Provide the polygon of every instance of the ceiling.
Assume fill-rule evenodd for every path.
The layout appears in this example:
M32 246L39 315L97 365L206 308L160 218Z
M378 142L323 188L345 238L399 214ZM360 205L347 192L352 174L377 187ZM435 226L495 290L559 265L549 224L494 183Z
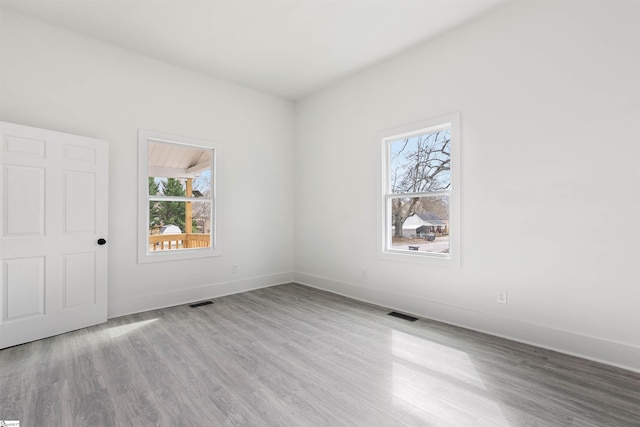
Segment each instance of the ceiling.
M288 99L298 100L313 92L465 22L506 0L178 0L0 0L1 8L25 15L179 66Z
M211 168L212 149L201 148L180 144L157 142L149 141L148 157L149 163L149 176L160 177L185 178L191 178L204 171Z

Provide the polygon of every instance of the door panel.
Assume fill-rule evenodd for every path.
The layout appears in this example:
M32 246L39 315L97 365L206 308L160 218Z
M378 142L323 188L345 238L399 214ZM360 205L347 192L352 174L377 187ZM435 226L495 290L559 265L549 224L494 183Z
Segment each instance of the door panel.
M95 277L95 254L91 252L87 253L75 254L67 254L63 255L62 285L63 289L63 310L69 309L84 304L95 304L95 288L96 284Z
M65 204L65 233L81 232L94 233L96 220L95 215L95 174L82 172L64 172L64 176L65 190L64 194Z
M43 168L38 168L15 166L4 166L5 184L4 192L5 196L5 235L15 237L22 235L44 235L44 229L45 219L44 215L45 185L45 172ZM29 206L29 209L12 208L10 207ZM30 191L22 191L27 187Z
M2 193L0 200L1 229L0 244L0 348L7 347L107 321L107 247L96 244L99 238L107 239L108 179L108 143L101 140L23 126L0 121L0 189Z
M34 257L32 258L26 258L7 260L3 261L3 269L5 273L5 278L4 283L6 283L5 293L6 309L2 311L7 314L5 320L13 320L29 316L39 316L44 314L44 299L45 295L44 280L44 257Z
M38 158L45 158L45 141L43 140L30 139L11 135L7 135L4 139L5 143L5 153L17 153L24 154Z

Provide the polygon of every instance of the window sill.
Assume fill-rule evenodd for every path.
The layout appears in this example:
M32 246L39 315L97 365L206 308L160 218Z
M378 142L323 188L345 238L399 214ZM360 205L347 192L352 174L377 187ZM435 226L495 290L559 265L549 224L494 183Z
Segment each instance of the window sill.
M138 264L148 263L172 261L194 259L208 258L220 256L222 255L221 251L213 248L206 249L198 248L193 249L180 249L156 251L139 255L138 260Z
M378 253L378 258L385 261L413 263L432 266L456 268L460 268L461 265L459 257L454 254L421 253L402 250L385 250Z

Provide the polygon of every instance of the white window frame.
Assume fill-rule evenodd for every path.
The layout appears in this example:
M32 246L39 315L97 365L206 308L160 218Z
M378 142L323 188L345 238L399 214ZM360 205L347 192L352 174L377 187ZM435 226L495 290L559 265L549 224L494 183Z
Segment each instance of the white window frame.
M138 263L163 262L177 260L196 259L219 256L222 254L221 248L222 246L220 228L220 213L219 204L221 189L220 177L221 145L211 141L187 137L172 135L160 132L138 129ZM198 148L212 150L211 195L211 205L212 225L210 230L212 245L206 248L196 248L173 250L149 251L149 207L150 197L148 188L149 166L149 142L169 143L183 145ZM194 201L193 199L184 198L184 201ZM180 197L178 201L183 201Z
M431 265L437 265L457 267L461 266L461 155L460 116L459 112L442 116L406 125L380 132L378 142L381 148L378 188L378 214L377 218L378 230L378 254L379 258L390 261L414 262ZM432 193L392 193L390 186L390 171L389 144L399 139L436 132L447 128L450 129L451 186L449 190ZM445 254L393 249L391 245L392 240L391 221L391 199L398 197L419 197L439 195L449 195L449 253Z

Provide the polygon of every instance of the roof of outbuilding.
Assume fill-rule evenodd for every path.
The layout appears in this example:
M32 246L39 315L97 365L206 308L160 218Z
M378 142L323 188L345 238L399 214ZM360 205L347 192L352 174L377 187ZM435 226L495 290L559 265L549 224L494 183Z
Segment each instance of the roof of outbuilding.
M428 212L426 213L416 213L417 216L422 220L431 224L432 225L446 225L446 222L440 217L432 213Z

